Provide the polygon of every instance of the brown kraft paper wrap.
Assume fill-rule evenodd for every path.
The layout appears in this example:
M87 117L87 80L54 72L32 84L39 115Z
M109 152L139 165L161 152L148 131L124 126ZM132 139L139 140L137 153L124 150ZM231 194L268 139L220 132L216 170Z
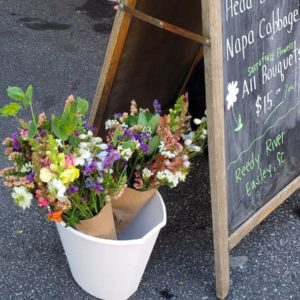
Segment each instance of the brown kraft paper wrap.
M156 192L156 189L152 189L145 191L139 191L129 188L125 188L123 194L117 199L113 199L112 202L113 216L114 216L116 231L119 235L135 217L140 211L143 208Z
M114 221L112 210L112 206L110 202L105 204L105 205L99 213L95 216L91 218L86 220L82 220L75 226L77 230L88 235L101 238L108 239L116 240L117 239L116 235L116 231Z

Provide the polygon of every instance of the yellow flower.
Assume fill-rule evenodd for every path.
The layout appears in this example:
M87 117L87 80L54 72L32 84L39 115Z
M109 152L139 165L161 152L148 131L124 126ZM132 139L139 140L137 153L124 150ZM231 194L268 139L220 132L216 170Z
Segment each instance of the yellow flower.
M53 164L50 165L50 170L54 172L56 172L58 168L57 169L57 165Z
M45 167L40 170L40 174L39 176L42 181L46 183L47 183L53 179L54 177L55 179L55 174L51 172L48 168Z
M65 164L65 154L63 153L59 153L58 156L59 166L63 168Z
M79 177L79 169L73 166L70 166L62 172L60 176L60 178L64 184L67 184L72 182Z

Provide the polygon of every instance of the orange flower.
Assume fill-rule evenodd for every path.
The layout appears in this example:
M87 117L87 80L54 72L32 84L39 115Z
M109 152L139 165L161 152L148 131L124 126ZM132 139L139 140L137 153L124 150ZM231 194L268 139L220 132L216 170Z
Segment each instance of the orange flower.
M47 215L49 221L55 221L59 223L62 221L62 217L63 211L61 210L59 211L51 212L50 211Z

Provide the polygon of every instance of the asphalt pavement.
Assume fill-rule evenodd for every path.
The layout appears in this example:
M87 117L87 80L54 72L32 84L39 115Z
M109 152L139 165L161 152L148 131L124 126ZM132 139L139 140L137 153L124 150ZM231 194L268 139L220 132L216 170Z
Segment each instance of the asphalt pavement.
M105 0L53 0L49 1L27 0L0 0L0 106L7 102L6 89L9 85L27 86L31 82L34 87L34 106L37 111L44 111L49 114L61 111L66 97L71 93L92 99L94 94L110 33L114 15L111 3ZM129 299L134 300L158 299L207 300L215 299L212 232L207 154L195 160L192 172L186 182L174 190L160 189L167 207L168 219L167 226L161 231L138 291ZM95 299L80 288L72 278L60 240L54 224L46 222L43 211L34 208L24 211L14 205L8 190L1 186L0 208L0 300L15 299L58 299L71 300ZM252 300L275 300L300 299L300 195L298 191L264 221L231 252L231 289L228 299L233 300L247 299ZM16 125L14 119L2 119L0 121L0 139L12 133ZM1 168L7 164L1 158Z

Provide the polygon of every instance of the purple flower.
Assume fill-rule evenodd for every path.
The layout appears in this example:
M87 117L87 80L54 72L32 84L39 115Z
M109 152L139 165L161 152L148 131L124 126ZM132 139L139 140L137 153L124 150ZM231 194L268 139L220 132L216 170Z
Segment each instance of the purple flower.
M133 137L136 141L141 142L142 140L142 136L140 134L136 133L133 135Z
M102 185L98 183L93 183L92 186L92 188L100 193L104 191L104 189Z
M36 173L33 172L29 173L26 177L26 179L30 181L34 180L35 174Z
M127 129L124 131L124 135L128 137L131 137L132 134L130 130Z
M84 128L88 130L94 131L95 129L95 127L94 126L89 124L85 121L83 122L84 124Z
M85 184L87 188L91 188L92 187L94 183L92 179L91 178L87 178L85 181Z
M115 115L114 113L114 118L117 119L122 117L122 113L116 113Z
M156 113L161 114L162 113L161 106L161 105L157 99L156 98L153 102L153 105Z
M47 132L46 129L41 129L40 131L40 135L43 136L45 136Z
M87 175L93 172L97 167L97 162L93 161L92 161L90 165L85 166L83 171L85 176L86 175Z
M75 193L80 189L76 186L70 186L67 190L66 192L68 196L69 195Z
M114 162L120 159L120 154L114 149L109 152L107 157L103 160L103 164L104 168L109 168L113 166Z
M144 143L141 143L140 146L141 150L145 153L149 152L148 151L148 145Z
M15 134L12 134L12 145L15 150L20 150L20 144L19 142L17 133L13 133Z

